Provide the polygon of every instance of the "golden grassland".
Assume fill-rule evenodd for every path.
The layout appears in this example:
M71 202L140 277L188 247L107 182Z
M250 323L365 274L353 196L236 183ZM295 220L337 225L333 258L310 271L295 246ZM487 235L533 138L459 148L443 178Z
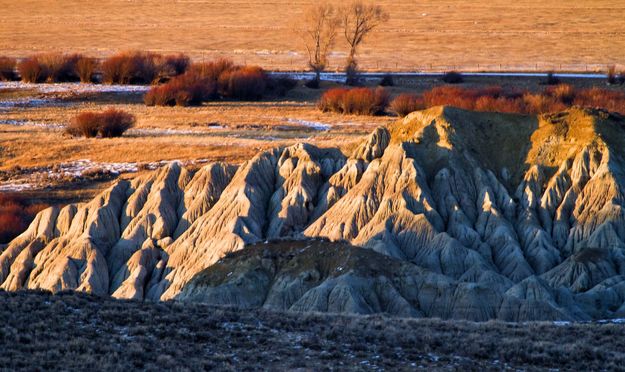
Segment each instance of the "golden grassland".
M548 0L404 1L377 0L390 14L390 21L369 38L361 50L361 66L367 69L404 70L423 69L498 69L501 63L501 69L573 69L577 70L601 68L608 64L625 64L625 3L619 0L580 0L574 1ZM22 0L2 2L0 12L0 50L4 55L23 56L36 52L51 51L81 52L103 57L121 49L138 49L165 52L182 51L197 59L230 56L237 62L258 64L271 69L301 69L305 67L302 50L291 30L290 23L297 22L306 6L313 2L277 0L270 2L251 0L217 1L202 0L176 1L144 0L138 1L104 0L88 2L77 0L52 1ZM339 43L332 58L332 68L340 67L344 59L344 46Z
M377 126L394 123L396 116L359 116L320 112L315 103L324 89L312 90L300 86L280 99L269 99L257 102L219 101L206 103L199 107L151 107L143 105L141 93L101 93L63 97L64 106L25 107L2 112L2 120L23 121L45 125L66 125L79 113L85 111L99 111L111 107L128 111L137 117L136 127L121 138L105 139L73 138L63 134L63 130L28 126L0 125L0 171L7 171L16 167L27 168L44 167L79 159L88 159L99 162L150 162L179 159L184 161L206 159L240 163L250 158L260 150L303 142L309 142L321 147L338 147L347 151ZM522 90L543 91L542 78L492 77L466 77L463 87L481 87L494 85ZM440 79L433 76L396 80L396 86L386 88L394 95L405 92L419 93L441 84ZM30 90L0 89L0 100L31 97L49 98L55 94L43 94ZM606 85L600 80L578 79L561 80L580 88ZM330 130L322 131L305 126L301 121L329 125ZM336 85L324 82L324 88Z
M0 170L43 167L79 159L88 159L99 162L152 162L166 160L187 160L208 159L240 163L254 156L258 151L279 146L285 146L304 141L323 147L336 146L347 149L377 126L395 121L393 117L370 117L348 116L319 112L313 102L306 102L285 100L276 102L216 102L193 108L173 107L148 107L140 103L119 102L113 103L76 102L65 106L49 106L22 108L3 113L3 119L36 123L40 126L22 126L0 125ZM137 119L136 127L121 138L103 139L73 138L64 134L62 129L42 128L41 125L66 125L77 114L83 111L97 111L112 107L133 113ZM300 121L330 125L329 131L322 131L303 125Z

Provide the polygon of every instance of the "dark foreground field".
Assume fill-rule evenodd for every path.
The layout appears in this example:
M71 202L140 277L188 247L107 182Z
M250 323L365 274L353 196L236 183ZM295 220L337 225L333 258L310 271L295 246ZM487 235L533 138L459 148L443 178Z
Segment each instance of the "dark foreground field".
M390 370L424 368L447 369L507 369L616 370L625 367L625 324L580 324L558 325L543 323L520 324L455 322L423 319L397 319L375 316L366 317L316 314L277 313L175 303L146 303L99 298L81 294L15 293L0 292L0 365L2 369L64 369L111 369L243 370L270 369L331 370L341 369Z

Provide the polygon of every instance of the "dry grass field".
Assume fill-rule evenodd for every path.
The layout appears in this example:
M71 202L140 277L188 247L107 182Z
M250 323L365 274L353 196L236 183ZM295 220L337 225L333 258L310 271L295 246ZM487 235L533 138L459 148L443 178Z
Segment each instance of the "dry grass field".
M150 162L166 160L195 160L202 159L219 160L239 163L249 158L262 149L293 144L300 141L306 141L322 146L348 146L379 125L393 122L393 117L377 117L347 116L323 113L316 109L314 100L308 101L291 100L251 102L216 102L197 107L147 107L141 101L141 93L133 94L119 94L117 99L100 101L92 96L78 100L59 99L49 104L28 106L3 112L0 140L2 151L0 170L8 170L18 166L24 168L48 166L60 162L87 158L99 162ZM123 137L115 139L95 139L73 138L63 134L62 126L67 125L75 115L83 111L99 111L111 107L125 110L137 116L137 125Z
M625 9L625 4L618 0L584 0L564 2L560 0L523 0L511 2L507 0L443 1L395 1L383 0L375 2L384 6L390 14L390 21L373 34L361 50L361 66L366 69L404 70L425 69L443 70L452 69L492 70L503 69L575 70L604 69L606 64L625 64L625 23L622 19ZM105 0L90 2L77 0L55 1L28 0L12 1L0 1L0 52L19 57L36 52L49 51L82 52L96 56L106 56L119 49L136 49L166 52L179 51L188 53L195 59L229 56L239 63L257 64L270 69L301 69L305 67L301 48L290 31L289 21L297 22L308 2L279 0L268 2L252 0L219 1L197 0L139 0L135 1ZM332 59L332 69L342 66L344 46L339 43Z
M316 101L321 91L298 87L282 98L271 98L261 101L232 101L210 102L198 107L148 107L143 102L143 91L91 92L76 91L76 85L19 85L15 88L0 87L0 192L29 192L29 198L57 204L90 197L120 173L131 176L142 171L156 168L164 162L178 160L193 168L202 166L206 161L224 161L239 164L251 158L260 151L275 147L292 145L299 142L309 142L321 147L338 147L347 152L377 126L393 122L396 118L389 116L351 116L320 112L316 107ZM119 138L78 138L67 135L64 129L78 113L89 111L102 111L109 108L120 109L133 114L137 119L135 127Z

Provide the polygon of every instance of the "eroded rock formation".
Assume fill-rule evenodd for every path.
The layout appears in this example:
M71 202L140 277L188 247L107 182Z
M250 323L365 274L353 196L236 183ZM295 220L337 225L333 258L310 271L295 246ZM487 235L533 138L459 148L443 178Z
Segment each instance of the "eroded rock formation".
M387 128L378 128L350 155L305 144L263 152L237 168L216 162L192 173L176 163L131 181L120 181L88 203L41 211L27 231L10 243L0 255L0 281L3 289L40 288L52 290L76 289L123 298L152 299L194 298L239 305L298 310L385 312L404 315L506 320L607 318L625 313L625 227L623 210L625 178L625 118L600 111L574 109L558 114L537 117L473 112L441 107L414 113ZM389 262L396 272L369 270L365 276L357 268L336 276L295 267L285 271L283 259L267 275L242 269L264 265L243 264L222 281L190 280L205 269L217 271L224 256L252 244L278 238L329 239L319 250L354 251L352 246L330 243L339 240L376 251L361 254L369 260ZM313 275L306 286L298 275ZM323 299L332 293L332 304Z

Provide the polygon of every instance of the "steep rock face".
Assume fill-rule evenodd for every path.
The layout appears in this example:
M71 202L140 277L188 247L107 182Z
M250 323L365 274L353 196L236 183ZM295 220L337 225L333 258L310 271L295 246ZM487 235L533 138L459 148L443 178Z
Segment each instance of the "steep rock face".
M90 203L49 209L40 213L27 231L10 243L0 255L0 281L3 288L78 289L125 298L174 299L194 276L229 253L268 239L291 237L346 241L400 261L419 272L417 278L437 276L432 289L444 294L429 307L381 299L398 298L394 290L410 303L409 286L390 285L365 277L329 277L314 287L291 286L280 277L253 274L253 281L267 283L272 292L263 297L254 291L230 293L223 287L206 298L247 306L275 306L283 309L370 312L385 311L404 315L510 319L517 320L544 318L582 319L615 316L625 311L623 285L625 230L623 207L625 178L625 119L602 111L574 109L559 114L536 117L490 113L474 113L444 106L414 113L387 128L378 128L347 158L335 149L322 149L305 144L263 152L238 168L215 162L193 173L176 164L130 181L120 181ZM488 301L488 307L479 311L453 310L458 301ZM322 300L327 290L338 291L351 295L329 305ZM442 290L439 283L446 283L454 290ZM367 294L367 287L386 289ZM193 298L202 298L196 285Z

